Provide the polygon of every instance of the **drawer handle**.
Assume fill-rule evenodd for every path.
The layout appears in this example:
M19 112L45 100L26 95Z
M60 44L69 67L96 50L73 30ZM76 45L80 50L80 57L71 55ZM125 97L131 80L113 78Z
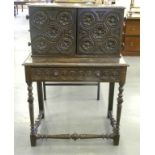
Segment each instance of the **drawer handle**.
M59 74L59 72L58 71L54 71L53 75L56 76L60 75Z
M100 77L101 75L99 71L97 71L96 74L97 77Z
M31 46L31 42L28 42L28 46Z
M26 19L28 20L29 19L29 15L26 15Z

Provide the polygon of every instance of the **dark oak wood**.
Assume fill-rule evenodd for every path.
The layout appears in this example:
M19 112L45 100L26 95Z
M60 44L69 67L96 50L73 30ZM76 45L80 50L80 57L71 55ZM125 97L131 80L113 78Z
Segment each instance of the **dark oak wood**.
M100 100L100 82L98 82L97 85L97 100Z
M108 102L109 100L108 108L108 112L107 116L109 119L110 116L108 115L112 112L113 108L113 101L114 93L114 89L115 83L111 82L109 84L109 97Z
M30 136L31 146L36 146L36 135L32 135L32 133Z
M39 111L42 112L42 118L44 118L44 107L43 96L42 83L43 82L37 82L37 87L38 99L39 107Z
M124 9L110 8L105 9L101 8L94 8L92 9L86 8L82 9L78 9L78 24L77 49L77 53L81 54L85 54L90 55L88 54L97 55L114 55L119 56L120 54L121 49L122 29L123 22L124 16L123 18L124 13Z
M76 138L72 135L64 135L60 134L56 135L45 135L39 136L39 138L43 138L72 139L95 138L112 138L114 141L114 145L118 145L119 143L119 136L120 138L119 129L120 121L122 104L123 100L122 91L123 93L123 86L125 82L127 66L128 66L124 61L122 57L120 58L105 58L107 59L101 58L103 59L97 58L72 58L67 64L66 59L62 58L55 58L56 62L52 60L54 60L54 58L37 57L33 57L29 56L25 62L24 64L25 66L25 75L27 83L31 82L54 81L75 81L79 82L77 81L106 82L110 82L110 94L109 94L111 97L109 101L110 105L109 106L109 116L113 129L113 133L111 133L111 136L99 135L94 136L94 134L89 134L86 136L80 134L76 134ZM116 122L111 112L112 106L112 102L114 87L114 83L117 82L120 84L118 98L117 113ZM36 133L39 125L34 124L32 123L31 127L33 127L35 132L35 134L31 137L33 137L31 144L33 147L33 141L37 135ZM30 99L32 95L30 90L32 90L33 89L29 89ZM31 117L33 116L32 111L32 106L31 109ZM30 100L30 104L32 104L32 100ZM36 124L40 124L40 122ZM82 60L84 59L85 61ZM46 60L45 62L43 61Z
M111 7L103 5L90 5L80 4L76 5L70 4L38 4L29 6L30 16L30 28L32 52L24 62L25 72L25 77L28 87L28 99L30 115L31 131L30 136L31 146L36 146L36 139L44 138L61 139L72 139L74 140L81 139L103 138L112 139L114 145L118 145L120 136L120 121L123 98L123 88L126 78L127 65L120 53L122 49L121 45L123 24L123 19L124 7ZM44 114L42 87L42 82L95 82L99 84L101 82L108 82L110 87L109 90L109 98L108 115L112 128L112 133L108 134L80 134L76 133L70 134L42 134L38 133L38 129ZM39 109L39 114L36 121L34 123L33 101L32 82L37 82ZM114 86L115 82L119 83L119 91L117 101L117 109L116 120L112 114L113 106ZM98 89L101 87L98 84ZM99 93L97 95L99 99Z
M113 139L113 134L80 134L75 133L71 134L63 134L49 135L41 135L39 134L35 137L38 139L42 138L43 140L43 138L48 139L48 138L55 139L71 139L75 140L80 139L92 139L96 138L109 139Z
M30 128L31 126L30 132L31 130L30 134L31 146L35 146L36 144L36 132L34 122L34 115L33 100L34 100L32 91L33 87L32 86L32 82L28 81L30 82L27 82L28 88L28 98L29 108L30 122Z
M43 92L44 100L46 100L46 84L44 80L43 82Z
M55 54L71 55L75 54L76 46L76 9L70 8L50 8L39 7L35 8L30 6L29 10L30 20L30 25L32 53L34 56L39 55L47 55L52 54L57 55Z
M32 54L33 56L56 55L70 55L74 56L79 55L84 55L89 56L87 55L118 56L119 58L122 47L122 34L124 15L124 7L105 7L105 5L95 5L91 6L82 4L77 5L67 4L67 7L65 7L65 4L54 4L46 5L30 5L29 8L30 32L31 38Z
M120 126L120 122L121 114L123 99L123 93L124 89L123 88L124 84L123 80L122 82L119 82L119 91L117 101L118 105L117 103L117 115L116 122L117 120L116 127L116 133L115 131L116 135L114 138L114 145L118 145L119 144L120 132L119 134Z

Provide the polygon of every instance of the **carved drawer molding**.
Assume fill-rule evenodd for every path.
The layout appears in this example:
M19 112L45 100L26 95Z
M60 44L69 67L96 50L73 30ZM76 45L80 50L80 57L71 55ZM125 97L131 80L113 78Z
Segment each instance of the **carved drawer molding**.
M96 69L92 68L43 68L37 68L33 67L32 69L31 67L31 79L35 81L35 80L56 81L93 81L104 81L102 82L111 81L115 81L115 82L120 80L121 72L122 71L118 68L119 69L109 68L104 68L106 69L100 68Z

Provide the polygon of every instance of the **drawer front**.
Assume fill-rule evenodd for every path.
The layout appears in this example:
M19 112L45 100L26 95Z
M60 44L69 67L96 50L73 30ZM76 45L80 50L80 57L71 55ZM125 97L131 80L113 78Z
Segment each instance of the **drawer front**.
M134 51L132 52L136 51L140 51L140 38L138 37L126 37L125 40L125 51L132 51L130 52Z
M138 20L130 20L128 21L127 19L126 28L126 35L140 35L140 21Z
M76 46L76 9L66 8L60 8L40 7L29 7L30 27L31 43L32 51L32 55L40 55L38 56L45 55L60 55L58 54L65 55L74 55L76 51L75 52Z
M77 45L77 53L81 55L119 55L121 50L122 29L124 17L124 9L112 8L94 9L96 8L88 9L84 8L86 9L79 9L78 12L78 24Z
M31 80L34 81L91 81L89 82L97 81L101 81L105 82L112 81L120 81L122 73L124 75L120 68L104 68L106 69L100 68L97 69L93 68L38 68L33 67L32 69L31 67Z

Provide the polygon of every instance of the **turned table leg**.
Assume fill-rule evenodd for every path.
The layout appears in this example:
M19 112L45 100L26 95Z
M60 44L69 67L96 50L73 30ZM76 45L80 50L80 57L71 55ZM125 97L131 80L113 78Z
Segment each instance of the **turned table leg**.
M28 100L27 100L29 104L29 108L30 122L31 129L30 132L30 136L31 146L35 146L36 144L36 135L34 121L34 114L33 99L34 101L33 95L32 88L33 90L32 83L33 82L27 82L28 88Z
M100 100L100 82L98 82L97 85L97 100Z
M114 82L110 82L109 85L109 96L108 103L109 101L108 105L108 109L107 116L109 119L109 113L112 112L113 108L113 101L114 93L114 89L115 83Z
M123 92L124 88L123 90L124 83L122 82L121 82L119 84L119 91L117 101L117 110L116 125L115 136L113 140L114 140L114 145L119 145L119 140L120 136L119 132L120 124L121 113L123 100Z
M44 80L43 82L43 90L44 100L46 100L46 85Z
M42 118L44 118L44 106L43 95L42 82L37 82L37 88L38 98L39 108L39 112L42 113Z

